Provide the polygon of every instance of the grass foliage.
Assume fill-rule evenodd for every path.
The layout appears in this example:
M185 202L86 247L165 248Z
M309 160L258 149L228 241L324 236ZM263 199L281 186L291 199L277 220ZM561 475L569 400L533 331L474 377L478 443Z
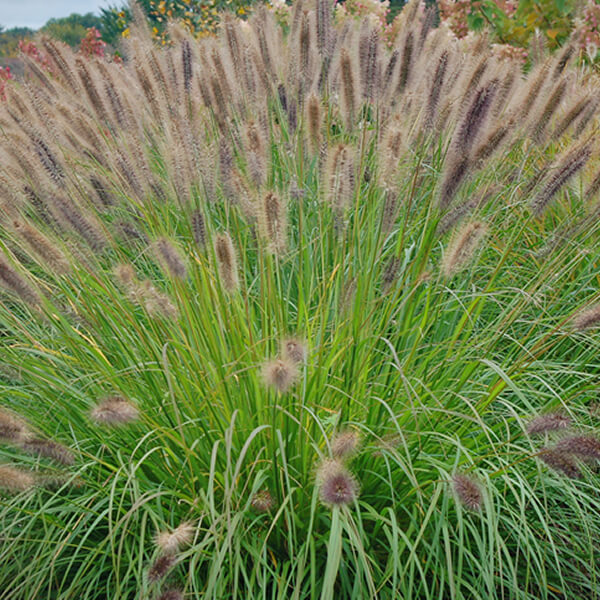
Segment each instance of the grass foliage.
M124 65L84 59L49 39L42 45L52 61L52 75L30 62L28 83L13 85L1 109L0 400L0 599L248 598L523 599L597 597L600 535L596 428L599 339L597 228L593 82L571 68L564 54L540 63L525 77L517 66L492 57L484 38L454 41L412 2L394 49L385 47L370 24L333 23L329 1L295 3L290 29L282 29L267 10L258 9L247 24L225 17L219 37L194 40L182 29L171 28L172 48L155 48L140 18L126 45Z

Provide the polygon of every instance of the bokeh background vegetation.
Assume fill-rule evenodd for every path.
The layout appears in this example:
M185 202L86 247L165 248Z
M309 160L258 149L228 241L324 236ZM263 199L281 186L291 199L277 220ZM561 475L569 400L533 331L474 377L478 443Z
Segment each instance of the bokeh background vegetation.
M600 41L598 25L600 18L600 4L595 0L584 2L580 0L484 0L441 0L425 4L437 7L438 17L459 37L464 37L471 31L489 30L493 41L526 60L531 51L536 51L540 45L556 51L572 35L582 54L589 61L594 62ZM253 0L141 0L140 5L145 12L153 35L161 41L166 41L166 25L169 20L180 20L192 34L199 36L216 30L219 11L230 10L243 17L252 11ZM131 12L126 3L116 2L114 6L102 9L99 14L73 14L67 17L50 19L39 31L73 46L77 47L89 28L97 29L106 43L115 46L120 38L128 36L131 20ZM360 18L370 12L381 19L383 28L394 35L394 21L399 15L404 4L401 0L356 2L356 0L348 0L338 3L338 10L346 10ZM18 41L32 39L39 32L23 27L3 29L0 14L0 59L18 57ZM284 0L274 0L271 5L276 9L286 7Z

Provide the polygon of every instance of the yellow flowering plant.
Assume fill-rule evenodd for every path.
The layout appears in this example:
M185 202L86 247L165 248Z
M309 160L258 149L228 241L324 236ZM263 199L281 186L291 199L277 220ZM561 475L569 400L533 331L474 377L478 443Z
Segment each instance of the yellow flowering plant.
M249 13L249 2L242 0L140 0L139 5L147 15L153 38L164 45L168 43L168 35L166 25L169 21L177 20L192 34L198 37L216 31L219 21L219 12L223 10L233 11L241 17ZM131 15L129 10L110 9L102 11L105 24L105 29L109 30L111 41L115 40L119 37L128 37L130 33L129 27Z

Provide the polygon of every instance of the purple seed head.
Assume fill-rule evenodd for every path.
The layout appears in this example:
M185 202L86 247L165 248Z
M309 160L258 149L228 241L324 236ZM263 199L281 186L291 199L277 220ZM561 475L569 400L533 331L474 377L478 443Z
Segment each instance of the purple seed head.
M581 472L573 456L566 452L549 448L544 448L538 455L540 459L549 467L554 470L565 475L570 478L576 479L581 477Z
M342 463L336 460L326 460L320 466L317 473L317 480L319 487L320 497L323 503L332 507L337 507L350 504L356 500L359 491L356 479Z
M571 421L570 417L558 412L554 412L545 414L536 417L528 423L526 430L529 435L538 435L553 431L562 430L566 429L571 426Z
M472 477L459 473L455 473L452 478L453 489L457 497L464 507L470 510L477 511L481 509L483 502L483 495L479 485Z
M271 494L268 490L262 490L253 495L251 501L251 505L254 510L262 513L269 512L274 505L274 500Z
M574 455L580 458L585 459L600 460L600 440L593 436L589 435L580 435L567 437L556 443L555 450L558 452L562 452Z
M149 581L154 582L158 581L164 578L176 563L177 561L176 557L171 554L163 554L158 557L150 567L148 571L148 577Z

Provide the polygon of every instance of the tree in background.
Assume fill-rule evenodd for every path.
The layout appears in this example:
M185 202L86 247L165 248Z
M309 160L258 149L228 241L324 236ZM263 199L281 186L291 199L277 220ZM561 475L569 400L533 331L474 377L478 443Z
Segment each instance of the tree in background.
M0 26L0 57L7 57L16 56L18 53L18 44L21 39L33 36L34 31L28 28L22 27L8 29L4 30Z
M585 26L594 30L596 24L593 17L598 7L596 0L592 0L583 3L574 0L439 0L440 18L445 22L456 36L460 38L465 37L471 29L477 31L488 27L494 41L509 48L537 50L540 45L552 51L562 47L571 36L579 44L582 49L586 51L586 40L580 35ZM525 59L527 52L520 55Z
M43 33L66 43L72 47L78 47L81 41L87 34L88 29L93 28L100 30L102 26L102 19L92 13L88 13L84 15L74 13L67 17L50 19L40 30Z
M169 20L174 19L179 20L193 35L202 35L215 30L219 21L219 11L226 10L233 11L240 16L246 14L253 0L139 0L138 3L146 15L154 37L166 44L166 30L165 26ZM132 19L131 12L126 4L101 10L102 27L101 31L106 42L114 44L119 37L129 35L129 25Z

